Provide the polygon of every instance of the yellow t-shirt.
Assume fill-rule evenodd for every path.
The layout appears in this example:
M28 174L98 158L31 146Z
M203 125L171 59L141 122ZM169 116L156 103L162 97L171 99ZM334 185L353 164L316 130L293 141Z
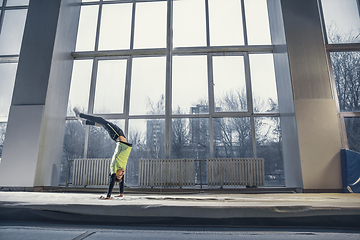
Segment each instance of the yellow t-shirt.
M122 168L125 169L126 169L127 161L132 148L132 145L127 143L122 142L120 141L121 142L116 142L116 148L113 155L110 167L111 174L117 173L116 172L117 170Z

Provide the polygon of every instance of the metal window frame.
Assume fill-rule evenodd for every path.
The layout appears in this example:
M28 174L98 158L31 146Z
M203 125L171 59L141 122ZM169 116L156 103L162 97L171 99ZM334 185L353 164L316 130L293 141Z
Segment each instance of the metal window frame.
M20 6L6 6L7 4L7 0L3 0L2 5L0 5L0 34L1 36L5 13L6 11L11 10L28 9L28 5ZM19 59L19 54L14 54L12 55L0 55L0 64L14 63L18 63ZM4 119L5 118L0 118L0 124L5 123L7 123L7 119L5 122Z
M28 6L6 6L7 4L7 0L3 0L2 6L1 4L0 7L0 34L1 36L5 13L6 11L11 10L28 9ZM19 54L16 54L12 55L0 55L0 63L17 63L19 59Z
M204 0L206 29L206 47L181 47L173 48L173 2L177 0L120 0L106 1L100 0L95 2L82 3L82 6L95 5L99 5L98 18L94 51L79 51L71 53L74 60L87 59L93 59L93 65L90 91L88 112L92 115L94 102L97 70L97 65L99 60L114 59L127 59L127 68L125 90L124 109L123 113L111 114L95 114L108 119L125 119L125 133L128 133L129 120L136 119L165 119L165 157L169 160L171 153L171 129L172 119L185 118L191 119L198 118L209 118L210 152L210 156L214 157L214 142L213 119L218 118L245 117L250 117L251 121L253 152L253 156L256 157L255 117L280 117L280 113L256 113L253 109L253 101L251 80L250 63L249 55L258 53L267 54L272 54L274 50L274 45L248 45L246 20L245 11L245 1L241 0L241 10L243 25L244 41L244 45L232 46L211 46L210 39L209 6L209 0ZM182 114L176 115L172 114L172 60L173 56L193 56L195 55L203 55L207 57L208 91L209 113L205 114ZM131 87L132 58L141 57L153 57L160 56L166 57L165 104L165 115L130 115L129 110ZM214 92L213 81L213 56L240 56L244 58L247 100L248 102L248 110L243 112L215 112ZM167 31L166 48L142 49L134 49L134 43L136 3L143 2L157 2L160 1L167 1L167 21L166 25ZM98 51L98 47L101 21L101 10L103 4L118 4L120 3L133 3L131 25L130 48L126 50L116 50ZM87 127L85 139L84 156L87 156L89 128ZM66 117L67 121L77 119L74 117Z

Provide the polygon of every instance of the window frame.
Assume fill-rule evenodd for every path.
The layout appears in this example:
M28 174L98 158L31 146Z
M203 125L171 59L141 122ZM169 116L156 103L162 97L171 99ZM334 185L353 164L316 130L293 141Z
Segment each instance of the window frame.
M95 114L108 119L125 119L125 134L127 134L129 129L129 120L134 119L165 119L165 140L167 147L165 147L165 157L170 159L171 153L171 128L173 119L184 118L209 118L210 152L210 157L214 157L214 147L213 118L250 117L251 121L252 140L253 150L253 157L257 157L256 148L255 117L280 117L280 113L256 113L253 109L253 96L251 86L251 79L249 54L273 54L274 50L274 45L248 45L245 10L245 0L240 0L241 6L241 14L243 22L244 45L232 46L210 46L210 39L209 14L209 5L208 0L204 0L205 4L206 38L206 46L202 47L181 47L173 48L173 37L172 33L173 25L173 0L120 0L108 1L101 0L94 2L87 2L81 3L82 6L95 5L99 5L98 19L94 51L84 51L72 52L73 60L88 59L93 59L93 69L91 81L89 105L88 113L93 114L94 94L94 86L97 74L97 63L99 59L116 59L127 58L127 68L125 89L124 112L121 114ZM172 56L190 56L192 55L205 55L207 59L208 89L209 114L172 114ZM165 109L165 115L129 115L132 62L132 58L143 57L155 57L157 56L166 57ZM247 111L239 112L216 112L215 109L214 97L212 60L213 56L244 56L246 87L248 106ZM167 1L167 31L166 48L140 49L134 49L134 39L136 7L136 3L147 2L156 2L159 1ZM116 3L133 3L131 26L130 49L126 50L113 50L99 51L98 49L101 19L101 9L104 4L114 4ZM84 157L87 157L87 143L85 139ZM68 116L66 120L74 120L75 116ZM88 126L85 138L88 138Z

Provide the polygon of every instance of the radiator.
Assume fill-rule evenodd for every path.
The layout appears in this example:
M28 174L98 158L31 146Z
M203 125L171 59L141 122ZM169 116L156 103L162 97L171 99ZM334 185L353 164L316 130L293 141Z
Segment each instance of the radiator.
M207 159L207 178L208 186L251 186L264 186L265 171L264 170L264 159L260 158L215 158L211 159Z
M73 165L73 169L72 184L76 186L80 185L81 186L93 185L97 186L102 185L108 185L111 159L75 159Z
M195 163L194 159L140 159L139 166L139 186L152 187L176 187L191 186L195 186Z

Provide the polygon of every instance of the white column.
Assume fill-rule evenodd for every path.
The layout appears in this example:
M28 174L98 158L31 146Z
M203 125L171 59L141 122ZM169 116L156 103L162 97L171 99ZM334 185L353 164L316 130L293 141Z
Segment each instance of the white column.
M336 108L332 93L329 70L322 32L320 17L317 0L281 0L282 11L286 40L286 44L291 75L291 82L292 86L298 136L303 184L303 189L319 189L323 190L330 189L342 189L340 157L341 142Z

